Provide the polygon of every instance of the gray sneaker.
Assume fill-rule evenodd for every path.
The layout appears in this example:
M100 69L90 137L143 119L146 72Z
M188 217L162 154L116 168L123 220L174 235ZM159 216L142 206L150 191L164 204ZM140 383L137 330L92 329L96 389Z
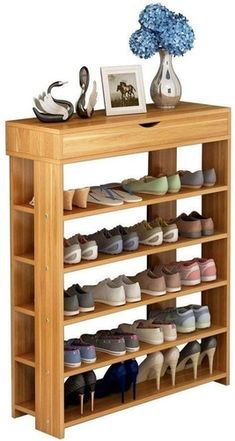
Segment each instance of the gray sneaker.
M81 248L79 244L78 243L74 244L70 244L68 240L66 239L64 239L64 263L71 264L78 264L81 260Z
M83 236L79 234L76 234L67 240L70 245L79 244L79 245L81 249L81 258L85 260L93 260L97 258L98 256L98 248L97 243L93 240L89 240L89 241Z
M116 335L112 335L109 331L99 331L95 334L83 334L81 337L81 341L94 345L97 351L105 352L106 353L117 356L125 355L126 353L126 349L125 340L123 336Z
M195 331L196 327L196 324L194 312L190 309L182 308L177 308L173 309L169 308L165 310L153 311L150 312L150 318L154 318L153 323L155 322L158 323L162 321L163 322L173 322L176 324L177 330L178 332L183 333L189 333Z
M72 348L79 350L80 352L81 361L85 363L92 363L96 361L96 353L94 345L82 342L81 339L75 338L73 340L73 338L66 341L64 343L65 348L69 347Z
M123 241L121 235L117 235L113 236L110 234L108 230L104 229L102 230L97 232L93 234L87 235L86 238L88 240L93 240L97 243L99 252L113 255L121 253L123 250Z
M78 301L79 305L79 311L82 312L89 312L94 311L95 307L94 304L94 300L92 292L86 291L81 288L79 284L75 284L73 285L67 289L67 294L71 296L77 296Z
M195 316L196 324L196 328L198 329L202 329L207 328L211 326L211 317L208 306L206 305L200 306L202 305L190 305L184 308L187 310L192 310Z
M136 232L138 235L140 244L155 246L161 245L163 241L163 232L161 227L152 227L147 221L143 221L141 222L136 224L132 226L127 228L128 233L129 232Z
M72 293L74 292L69 293L68 291L64 291L64 315L67 316L73 316L79 314L79 302L76 294Z
M114 236L121 235L123 242L123 250L126 251L134 251L138 249L139 245L139 237L136 231L129 231L125 228L120 225L110 230L109 231L112 236Z

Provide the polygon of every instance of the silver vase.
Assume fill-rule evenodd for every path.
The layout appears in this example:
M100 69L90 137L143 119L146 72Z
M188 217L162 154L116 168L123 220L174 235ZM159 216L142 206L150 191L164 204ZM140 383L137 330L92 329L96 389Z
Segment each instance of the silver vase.
M180 82L173 68L172 63L172 55L165 51L161 50L160 52L160 66L158 71L155 77L152 82L150 90L151 97L156 106L164 109L168 109L175 108L181 97L182 90Z

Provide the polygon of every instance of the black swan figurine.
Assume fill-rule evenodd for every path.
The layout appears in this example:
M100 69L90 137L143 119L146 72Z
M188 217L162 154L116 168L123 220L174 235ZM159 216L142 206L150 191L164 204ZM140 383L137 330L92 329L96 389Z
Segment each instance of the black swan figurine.
M53 83L49 86L47 90L47 95L44 91L43 94L38 96L38 98L34 98L34 102L36 107L33 107L33 110L36 116L40 121L49 123L50 122L64 122L68 120L72 116L74 112L74 107L72 103L68 101L64 100L59 100L52 97L51 92L54 87L60 87L67 83L66 82L58 81Z
M85 119L89 118L93 115L94 111L94 108L97 101L97 85L95 80L93 83L93 87L88 103L87 108L85 108L86 104L86 93L88 89L90 80L89 69L85 66L84 66L80 69L79 76L80 83L81 89L81 94L76 105L76 112L79 117L83 119Z

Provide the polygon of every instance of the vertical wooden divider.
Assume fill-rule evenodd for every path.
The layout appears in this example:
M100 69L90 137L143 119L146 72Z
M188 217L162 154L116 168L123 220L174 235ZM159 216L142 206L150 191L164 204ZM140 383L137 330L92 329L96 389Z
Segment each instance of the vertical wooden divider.
M149 154L149 176L157 176L162 173L170 175L176 172L177 164L177 150L178 149L174 148L164 150L151 152ZM168 202L168 203L153 205L149 206L147 210L147 219L152 220L158 216L167 219L176 218L176 201ZM147 260L148 268L153 267L158 263L168 263L176 259L176 250L171 251L155 255L148 256ZM164 300L156 305L149 305L147 309L148 314L151 310L158 309L168 307L174 307L176 305L176 301L177 300L173 299L164 303Z
M217 175L217 182L223 184L228 185L228 190L218 195L214 194L202 197L202 212L204 216L211 216L214 220L216 228L221 231L226 232L229 237L221 242L219 247L217 243L207 243L202 245L202 256L207 258L212 257L217 264L217 271L220 276L227 280L227 286L221 290L216 290L215 295L206 290L202 295L202 300L203 304L207 304L215 320L228 327L228 333L222 338L218 338L218 344L217 365L224 370L227 374L226 378L218 381L224 384L229 384L230 378L229 370L230 358L230 334L229 330L230 326L230 200L231 196L230 192L231 180L231 145L230 138L227 140L203 144L202 159L202 168L205 170L214 167ZM231 128L229 128L229 137L231 136Z
M64 435L64 391L63 372L64 368L63 351L63 165L46 162L35 161L35 171L34 175L35 189L35 326L35 352L36 374L36 428L61 439Z

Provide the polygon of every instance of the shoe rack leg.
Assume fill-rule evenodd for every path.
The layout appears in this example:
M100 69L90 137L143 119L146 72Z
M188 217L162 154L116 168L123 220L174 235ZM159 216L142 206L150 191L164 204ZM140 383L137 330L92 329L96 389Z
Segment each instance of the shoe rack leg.
M149 175L156 176L161 173L167 174L171 174L175 173L177 165L177 149L175 148L165 150L152 152L149 153ZM148 220L151 220L158 216L168 219L176 217L176 201L166 203L153 205L148 207ZM176 251L174 250L169 252L148 256L148 267L152 267L158 263L168 263L176 259ZM148 306L148 314L150 310L168 307L174 307L176 304L176 300L174 299L166 302L162 301L156 305L152 305Z
M213 257L217 265L218 276L227 280L227 286L222 290L218 290L214 294L208 291L202 294L202 302L209 306L212 316L212 320L217 323L228 327L228 332L222 337L218 338L218 350L219 357L217 357L218 367L227 373L227 377L218 382L229 385L229 375L230 341L229 330L230 318L229 314L230 308L230 205L231 153L230 140L225 140L211 143L207 143L203 145L203 158L202 163L203 169L207 169L214 167L216 171L218 183L228 185L228 191L222 193L203 196L202 201L202 211L204 216L211 216L214 221L216 229L228 234L228 238L218 243L214 242L203 244L202 249L202 257Z
M63 165L46 162L35 161L34 173L35 193L35 345L36 379L36 428L58 438L63 438L64 434L64 387L63 374L64 370L63 349Z

